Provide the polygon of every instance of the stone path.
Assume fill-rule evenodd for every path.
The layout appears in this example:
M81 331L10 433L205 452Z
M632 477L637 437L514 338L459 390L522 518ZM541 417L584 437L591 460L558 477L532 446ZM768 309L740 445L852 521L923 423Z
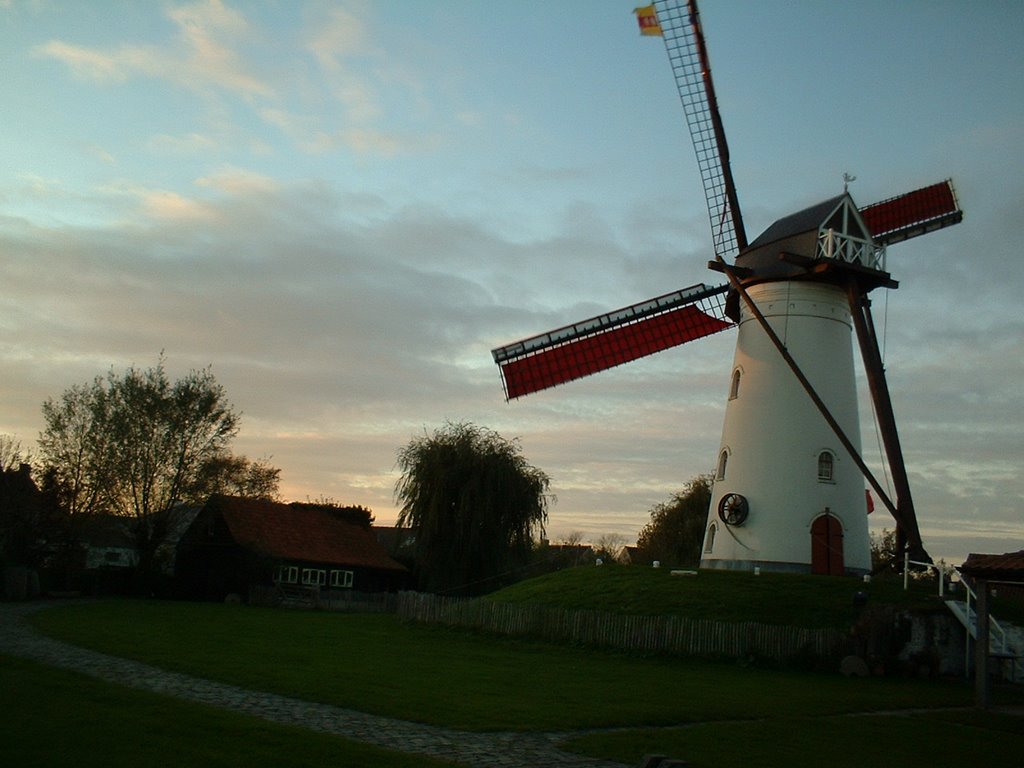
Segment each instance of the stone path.
M559 750L558 744L577 733L478 733L458 731L371 715L343 708L254 691L156 668L137 662L73 646L38 634L23 620L26 614L46 606L41 603L0 603L0 652L87 674L106 681L228 709L280 723L300 726L404 752L446 759L474 768L622 768L621 764L581 757Z

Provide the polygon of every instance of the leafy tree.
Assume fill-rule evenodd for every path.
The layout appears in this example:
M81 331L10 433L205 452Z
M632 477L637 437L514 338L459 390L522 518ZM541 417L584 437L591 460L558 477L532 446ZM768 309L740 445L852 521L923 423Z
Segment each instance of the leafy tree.
M491 430L466 423L449 424L433 433L418 437L398 451L398 466L402 473L394 494L401 505L397 526L411 528L415 541L415 560L423 589L446 592L479 593L500 585L501 577L528 560L535 531L541 534L547 518L549 477L525 461L517 441L508 441Z
M278 489L281 469L271 466L268 459L250 460L244 456L225 454L213 457L203 464L187 494L191 498L201 499L217 494L263 499L274 501L278 500Z
M638 535L637 546L645 560L658 560L665 564L687 567L695 567L699 565L705 526L712 492L713 480L711 474L702 474L689 481L683 490L673 495L669 502L659 503L650 511L650 520Z
M100 512L128 517L142 573L150 576L158 571L157 550L175 530L181 505L200 502L213 490L231 489L235 480L244 488L247 476L261 489L264 496L276 494L277 469L230 455L229 444L237 433L239 419L210 370L194 371L174 383L167 377L162 356L155 367L143 371L132 367L119 376L113 370L85 385L72 386L58 400L48 399L43 405L45 428L39 439L40 458L51 487L58 491L71 518Z
M903 558L898 549L897 534L896 530L883 529L881 533L870 533L870 549L872 573L877 575L901 573L903 568Z

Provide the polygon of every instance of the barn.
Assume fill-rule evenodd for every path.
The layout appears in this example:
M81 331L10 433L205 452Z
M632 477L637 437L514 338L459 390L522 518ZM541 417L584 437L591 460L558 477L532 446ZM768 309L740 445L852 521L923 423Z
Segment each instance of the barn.
M284 504L268 500L214 495L199 511L177 545L175 576L181 594L187 597L219 600L233 594L247 596L253 587L306 588L327 591L387 592L396 590L404 584L407 569L389 556L372 531L370 513L363 508L301 503Z

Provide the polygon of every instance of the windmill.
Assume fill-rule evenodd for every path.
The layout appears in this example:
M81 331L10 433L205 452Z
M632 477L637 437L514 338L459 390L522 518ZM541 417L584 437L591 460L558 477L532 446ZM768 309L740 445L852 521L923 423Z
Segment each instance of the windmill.
M870 560L865 482L895 518L899 548L916 561L929 560L920 535L871 311L870 291L899 286L886 270L886 246L961 222L962 215L950 180L858 208L845 186L842 194L778 220L751 242L747 240L731 170L728 148L715 93L696 1L660 0L638 11L642 33L663 36L698 161L711 223L714 258L707 266L727 279L718 285L699 284L494 349L507 401L561 384L735 327L738 333L703 545L702 568L775 570L835 574L869 572ZM852 337L856 336L896 498L891 498L861 457Z

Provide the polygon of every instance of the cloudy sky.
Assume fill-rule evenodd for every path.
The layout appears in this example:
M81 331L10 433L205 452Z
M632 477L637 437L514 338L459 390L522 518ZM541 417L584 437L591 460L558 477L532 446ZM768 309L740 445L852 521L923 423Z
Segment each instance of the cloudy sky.
M704 268L712 253L703 193L663 43L638 35L629 0L234 2L0 0L0 430L34 447L44 399L111 369L152 366L163 350L172 377L209 365L244 418L235 450L280 466L285 499L329 498L371 507L382 524L394 520L395 452L411 438L451 421L471 421L520 439L525 456L553 480L549 535L635 538L651 508L715 463L735 336L729 332L514 403L505 403L491 347L718 276ZM1024 288L1016 231L1024 217L1024 5L1008 1L705 1L702 14L748 233L753 237L778 217L841 192L844 171L857 176L850 191L862 205L952 176L967 216L960 226L890 248L888 264L901 288L873 297L923 536L932 555L958 562L969 552L1024 548ZM869 463L880 462L869 408L864 405L864 442ZM872 528L893 525L879 510Z

